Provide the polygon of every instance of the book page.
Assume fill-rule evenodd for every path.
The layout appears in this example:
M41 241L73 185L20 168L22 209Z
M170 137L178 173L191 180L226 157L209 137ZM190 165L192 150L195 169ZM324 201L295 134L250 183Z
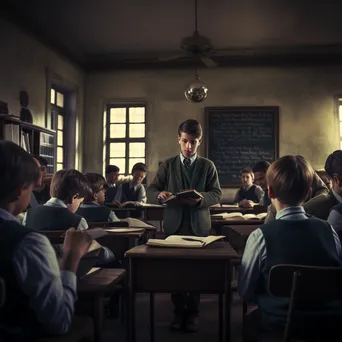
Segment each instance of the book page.
M239 208L239 205L237 204L222 204L221 207L226 208L230 208L234 209L235 208Z
M191 190L187 190L177 193L176 196L177 198L188 199L194 199L203 198L203 195L197 191L193 189L189 189Z
M210 236L203 238L201 238L205 240L205 246L206 246L216 241L221 240L226 238L225 236L221 235L217 236L211 235Z
M155 228L155 227L149 224L145 223L145 222L135 218L132 218L128 217L130 218L126 218L119 220L122 222L127 222L129 225L129 227L138 228L143 228L147 229L150 228Z
M267 215L267 212L263 212L265 213L260 213L256 215L258 219L259 218L261 220L265 219Z
M87 228L86 233L89 235L95 240L99 238L107 235L107 233L104 229L100 228L95 228L93 229L88 229Z
M90 269L91 270L87 272L86 275L89 275L101 269L100 267L94 267Z
M149 239L147 243L145 243L149 246L162 247L170 247L191 248L202 248L204 244L202 241L188 241L184 240L184 237L179 236L175 236L171 239L169 239L171 236L166 239Z
M88 250L88 252L90 252L98 249L102 247L101 246L96 240L93 240Z
M224 214L223 218L226 219L244 219L243 214L240 212L234 212L230 213L224 213Z
M124 233L141 232L145 230L142 228L106 228L105 230L106 232L115 233Z

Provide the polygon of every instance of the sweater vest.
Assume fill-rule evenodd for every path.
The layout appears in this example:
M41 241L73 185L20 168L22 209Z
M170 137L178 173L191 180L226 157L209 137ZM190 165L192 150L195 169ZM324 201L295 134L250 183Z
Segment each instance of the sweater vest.
M76 214L81 216L82 217L88 222L108 222L111 211L108 207L94 204L90 207L91 206L83 207L82 204L76 212Z
M302 220L275 220L265 224L260 228L263 234L265 240L267 255L266 261L262 268L262 274L257 295L257 299L264 323L273 329L283 329L285 325L289 303L289 298L273 297L268 290L268 279L271 268L276 265L283 264L288 264L312 266L341 267L342 264L337 253L335 241L330 225L326 222L316 218L310 218ZM340 303L327 303L321 306L321 315L342 315L342 307ZM296 316L296 324L304 326L309 317L313 318L311 313L301 311ZM315 312L315 317L319 317L320 313Z
M259 202L259 199L256 194L256 185L252 184L248 190L246 190L242 187L240 188L238 192L239 202L242 200L249 200L254 202L257 203Z
M26 220L26 226L32 229L37 230L66 230L72 227L77 229L82 217L69 211L68 208L47 206L41 206L34 209L30 209L27 213Z

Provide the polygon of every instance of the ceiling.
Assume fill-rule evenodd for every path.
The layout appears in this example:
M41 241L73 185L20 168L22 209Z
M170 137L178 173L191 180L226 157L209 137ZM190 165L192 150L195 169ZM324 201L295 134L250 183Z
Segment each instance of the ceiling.
M86 69L155 66L159 67L188 65L192 60L188 58L161 62L160 57L181 53L180 42L183 37L192 35L194 28L194 0L22 0L1 0L2 5L6 3L6 14L10 20L32 32L41 40L60 51ZM341 18L342 0L198 0L198 26L200 34L210 38L216 52L212 57L220 65L258 62L267 64L287 62L334 61L338 63L342 60L342 22Z

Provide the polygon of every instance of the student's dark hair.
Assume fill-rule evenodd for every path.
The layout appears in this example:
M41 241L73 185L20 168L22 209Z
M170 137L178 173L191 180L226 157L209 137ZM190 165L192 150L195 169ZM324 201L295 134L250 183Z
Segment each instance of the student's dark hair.
M105 174L113 173L115 172L119 172L120 170L117 166L113 165L107 165L105 169Z
M74 169L69 169L67 170L61 170L56 173L53 178L51 184L51 188L50 193L51 197L55 197L67 204L71 203L72 197L78 193L80 198L85 198L92 193L91 187L87 178L80 172Z
M105 179L101 174L97 173L85 173L84 175L87 179L89 182L92 192L87 195L84 200L86 202L92 202L94 199L94 194L98 192L103 188L107 188L107 184Z
M272 190L275 197L282 203L287 205L294 206L301 204L307 198L313 182L313 170L311 166L302 156L297 156L289 155L282 157L271 164L266 174L266 180L268 185Z
M132 168L132 172L131 172L132 174L137 171L145 172L146 174L147 170L147 166L143 163L139 162L141 163L136 163Z
M271 164L267 161L263 160L261 161L260 161L254 165L253 170L254 173L259 172L261 172L266 173L268 169Z
M332 179L327 172L323 169L318 169L320 170L315 170L316 173L327 186L332 180Z
M40 177L40 170L36 162L31 155L18 145L10 141L0 141L0 201L8 203L12 202L16 200L16 190L21 185L28 187L32 184L36 183Z
M48 166L48 162L47 159L41 156L37 156L36 158L39 162L41 166L46 166L44 167Z
M337 150L335 151L329 155L325 163L325 167L324 168L325 170L332 179L334 176L338 176L342 181L342 150Z
M192 136L196 139L198 139L202 137L202 128L200 123L196 120L193 119L189 119L181 123L178 129L178 135L181 136L181 132L186 133Z
M253 178L254 175L253 170L250 168L245 168L241 171L240 176L245 173L250 174L251 174Z

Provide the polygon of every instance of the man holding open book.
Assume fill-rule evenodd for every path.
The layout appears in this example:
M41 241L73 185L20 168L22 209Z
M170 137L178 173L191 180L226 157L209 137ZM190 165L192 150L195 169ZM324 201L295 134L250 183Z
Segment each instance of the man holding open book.
M179 126L178 133L178 140L181 150L179 155L168 159L161 164L159 169L155 178L148 188L147 193L148 201L152 203L167 203L164 218L164 230L167 236L172 235L183 235L208 236L211 226L209 207L219 202L222 194L216 168L212 161L197 155L197 150L202 141L202 128L197 120L188 119ZM196 332L198 329L198 318L199 294L191 293L179 293L170 295L175 307L175 317L171 325L171 329L178 330L184 328L189 332Z

